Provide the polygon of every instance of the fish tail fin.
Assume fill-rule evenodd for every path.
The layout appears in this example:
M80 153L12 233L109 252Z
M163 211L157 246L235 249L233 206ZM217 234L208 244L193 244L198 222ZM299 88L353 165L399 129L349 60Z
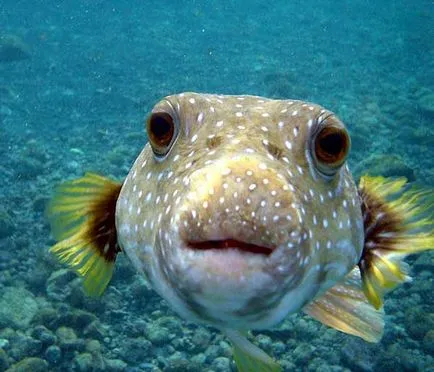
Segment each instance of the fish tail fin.
M433 215L434 199L434 190L409 187L406 178L392 179L364 176L360 180L359 193L361 200L365 231L365 244L361 259L358 265L361 273L363 290L370 303L378 310L382 305L384 294L395 288L399 284L410 280L408 266L403 260L408 255L434 249L434 219Z
M115 223L115 214L116 204L122 184L118 183L93 173L86 173L83 177L64 183L57 188L47 210L47 216L51 223L53 235L59 242L49 249L61 262L65 263L84 278L84 288L87 294L93 296L98 296L102 294L110 281L113 272L114 264L117 255L121 250L118 244Z
M252 343L242 334L238 331L232 330L225 330L224 332L231 341L234 347L233 350L233 355L237 368L238 372L281 372L282 370L281 366L262 350Z

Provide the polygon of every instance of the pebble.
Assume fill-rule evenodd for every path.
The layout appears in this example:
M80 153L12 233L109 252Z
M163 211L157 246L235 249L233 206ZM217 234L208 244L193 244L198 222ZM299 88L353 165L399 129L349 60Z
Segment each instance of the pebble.
M9 346L9 341L7 339L1 338L0 339L0 349L7 349Z
M38 305L33 294L24 288L20 287L5 287L0 294L0 328L8 326L15 328L25 329L29 327L30 323L38 310Z
M212 364L212 368L217 372L225 372L229 370L230 370L230 368L231 362L229 358L223 357L219 357L215 359Z
M73 360L73 365L75 369L75 371L80 372L85 372L92 371L93 369L93 359L91 354L89 353L81 353L76 356Z
M42 325L38 325L33 329L31 333L32 337L33 337L41 341L45 346L54 344L56 341L56 336L48 329L44 326Z
M62 356L62 352L60 348L56 345L51 345L46 349L45 354L44 354L47 361L51 364L58 364L61 360Z
M24 359L19 362L14 364L9 368L7 372L47 372L48 370L48 362L40 358L33 357L29 357Z
M5 371L9 366L9 362L7 353L1 347L0 350L0 371Z

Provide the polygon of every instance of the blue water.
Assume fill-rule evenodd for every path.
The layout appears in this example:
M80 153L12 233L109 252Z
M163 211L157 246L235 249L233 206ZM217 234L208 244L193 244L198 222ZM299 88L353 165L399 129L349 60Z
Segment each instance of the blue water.
M91 170L122 179L146 141L143 119L155 103L165 95L186 91L232 94L249 94L314 101L336 112L348 126L354 141L350 164L357 178L366 171L391 176L405 176L425 186L434 186L434 6L432 0L374 1L227 1L0 1L0 35L16 35L24 45L28 58L7 61L4 43L0 45L0 271L0 372L22 361L23 368L58 371L118 370L137 371L227 371L233 368L227 340L214 330L183 322L138 278L126 260L121 259L111 286L102 299L86 299L74 275L66 272L46 250L54 243L43 211L55 184ZM326 371L434 371L433 253L410 259L416 280L389 294L385 307L387 317L385 337L375 346L326 328L308 317L290 317L280 330L255 333L254 341L283 364L285 370Z

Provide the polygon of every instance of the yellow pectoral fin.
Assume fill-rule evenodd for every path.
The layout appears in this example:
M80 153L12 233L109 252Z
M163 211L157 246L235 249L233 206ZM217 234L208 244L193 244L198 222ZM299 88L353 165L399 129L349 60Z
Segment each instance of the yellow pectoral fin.
M343 332L357 336L369 342L378 342L382 337L384 325L384 315L383 311L375 309L369 302L365 295L361 286L360 269L356 266L345 278L343 282L337 284L304 308L306 313L324 324Z
M234 345L233 354L236 365L239 372L281 372L282 370L279 364L263 351L252 343L244 336L240 332L233 330L225 330L225 333Z
M408 265L404 262L405 256L434 249L434 190L430 188L410 187L404 178L394 180L381 177L373 177L365 176L360 180L359 192L362 203L363 218L365 226L365 244L359 264L365 295L373 306L378 309L383 305L383 299L386 294L402 283L410 280Z
M116 202L121 188L121 184L92 173L88 173L83 177L65 183L57 188L47 210L47 215L51 223L53 235L60 241L50 249L60 260L68 265L84 278L84 289L88 294L97 296L101 295L108 284L112 275L116 256L120 250L117 240L117 235L115 223L115 212Z

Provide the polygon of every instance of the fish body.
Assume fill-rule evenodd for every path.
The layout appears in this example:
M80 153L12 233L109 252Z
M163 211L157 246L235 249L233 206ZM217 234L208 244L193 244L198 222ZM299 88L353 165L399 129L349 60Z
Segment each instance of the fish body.
M352 270L360 258L363 248L363 225L357 190L347 166L341 167L331 180L323 176L317 169L310 151L312 137L323 127L331 125L344 129L343 124L330 112L317 105L300 101L274 100L251 96L223 96L188 93L167 97L153 108L154 113L167 112L180 122L176 143L162 161L156 160L151 145L147 144L137 159L123 185L116 207L116 222L120 244L137 269L148 277L160 294L180 313L188 319L205 321L219 327L268 328L279 322L289 313L297 311L320 292L328 289ZM269 254L246 252L235 247L224 249L193 249L191 242L226 241L231 239L271 250Z
M92 295L101 295L111 279L117 253L125 253L137 270L148 278L153 287L182 318L211 325L224 332L234 344L234 358L239 372L280 371L279 365L245 337L245 330L273 328L288 315L301 310L328 326L371 342L380 341L384 326L383 297L388 292L410 278L408 266L403 260L407 255L434 248L433 189L411 188L403 178L395 180L366 176L356 185L346 163L350 148L350 136L345 126L336 115L316 104L294 100L276 100L253 96L228 96L193 93L183 93L166 97L154 106L146 121L148 141L122 184L94 174L89 174L60 186L50 204L49 213L57 243L50 250L83 277L85 290Z

